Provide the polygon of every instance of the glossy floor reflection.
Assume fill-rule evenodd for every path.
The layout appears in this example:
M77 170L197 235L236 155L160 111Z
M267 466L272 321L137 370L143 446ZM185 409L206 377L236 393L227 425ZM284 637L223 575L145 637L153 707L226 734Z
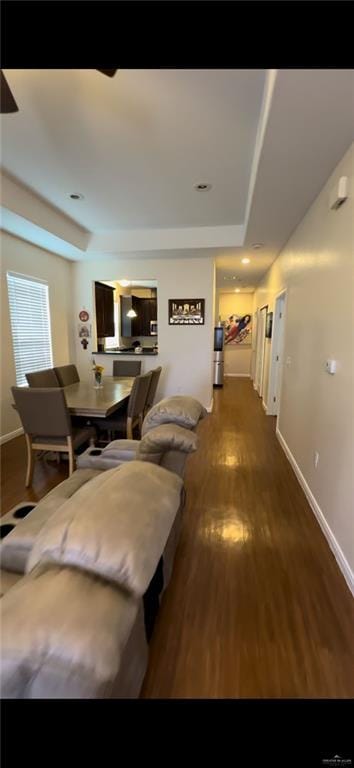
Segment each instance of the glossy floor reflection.
M275 436L275 418L265 416L261 402L248 379L229 379L222 390L214 392L214 412L199 426L200 448L189 460L186 480L187 498L182 535L176 558L174 573L161 607L151 646L150 662L142 695L146 697L218 697L352 697L354 693L354 661L353 654L354 618L352 598L332 554L291 468Z

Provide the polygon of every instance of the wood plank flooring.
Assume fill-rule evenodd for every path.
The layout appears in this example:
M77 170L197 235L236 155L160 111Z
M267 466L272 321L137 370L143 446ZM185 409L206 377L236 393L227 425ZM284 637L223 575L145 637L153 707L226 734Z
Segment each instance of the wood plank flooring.
M200 446L198 452L189 458L186 479L187 498L182 531L171 582L163 600L151 644L149 665L142 693L142 698L274 698L346 698L354 696L354 659L353 652L354 618L353 601L342 575L292 470L275 436L275 418L265 416L261 402L248 379L228 379L223 389L214 391L214 411L199 426ZM67 476L67 464L37 466L32 491L24 488L26 457L24 438L17 438L2 447L2 493L3 513L24 499L37 500Z
M250 381L246 379L228 379L223 389L214 392L214 412L199 426L200 450L189 458L186 478L187 498L183 528L171 583L165 594L152 640L149 666L143 690L143 697L180 698L287 697L291 698L350 697L354 695L354 663L353 650L354 622L353 601L342 575L292 470L275 436L275 418L266 416Z
M51 489L68 477L68 461L62 460L59 465L54 461L41 461L36 457L32 488L25 489L25 480L27 461L27 452L24 436L19 436L1 446L1 515L3 515L19 503L26 500L38 501Z

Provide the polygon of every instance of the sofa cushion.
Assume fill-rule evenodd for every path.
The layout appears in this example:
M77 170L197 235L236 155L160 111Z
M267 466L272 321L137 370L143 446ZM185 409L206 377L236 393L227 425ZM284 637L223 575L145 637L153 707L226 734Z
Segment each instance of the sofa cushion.
M12 531L2 540L0 550L2 568L18 573L24 574L28 557L37 536L43 526L54 512L83 485L99 474L98 470L88 469L76 471L68 478L57 486L43 498L23 520L19 521Z
M117 466L121 464L135 459L139 441L135 440L120 439L111 442L106 446L102 448L92 447L88 448L84 453L77 457L76 463L78 468L94 468L103 471Z
M17 582L19 580L23 578L23 574L13 572L2 569L0 571L0 597L3 597Z
M136 455L137 450L139 446L140 441L136 440L126 439L120 439L112 441L102 449L102 453L104 456L115 455L119 455L122 460L132 460Z
M100 474L65 503L53 514L39 533L29 558L27 570L31 570L39 563L52 562L74 566L94 573L119 584L137 595L143 595L149 584L162 553L179 506L183 482L178 476L162 467L140 461L132 461Z
M197 449L198 439L196 433L186 429L173 423L165 423L146 433L138 445L137 454L136 459L149 460L153 454L161 457L166 451L179 451L182 453L189 453L193 452Z
M2 599L1 654L2 686L2 696L6 698L80 698L103 697L117 676L123 651L135 621L138 609L136 601L110 583L76 569L51 566L44 568L40 567L19 581Z
M199 421L207 415L207 411L198 400L188 396L173 396L164 399L151 408L144 420L142 428L142 435L144 435L150 430L162 424L169 423L174 423L182 427L190 429L195 428Z

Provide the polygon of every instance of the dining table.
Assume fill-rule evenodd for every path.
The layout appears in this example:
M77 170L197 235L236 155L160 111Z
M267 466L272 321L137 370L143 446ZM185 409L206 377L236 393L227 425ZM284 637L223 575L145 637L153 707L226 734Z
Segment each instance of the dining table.
M122 406L128 399L131 393L135 377L120 377L106 376L102 378L102 384L101 388L95 388L92 380L83 380L67 386L64 389L67 406L71 415L76 416L101 418L105 418Z

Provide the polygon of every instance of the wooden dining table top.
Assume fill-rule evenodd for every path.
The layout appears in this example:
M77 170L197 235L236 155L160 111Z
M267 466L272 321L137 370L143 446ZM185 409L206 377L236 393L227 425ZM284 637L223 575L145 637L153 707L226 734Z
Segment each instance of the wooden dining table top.
M104 376L102 380L103 387L99 389L95 389L93 379L86 381L82 381L69 385L64 388L66 402L71 415L104 418L116 410L129 398L135 377L120 377Z

